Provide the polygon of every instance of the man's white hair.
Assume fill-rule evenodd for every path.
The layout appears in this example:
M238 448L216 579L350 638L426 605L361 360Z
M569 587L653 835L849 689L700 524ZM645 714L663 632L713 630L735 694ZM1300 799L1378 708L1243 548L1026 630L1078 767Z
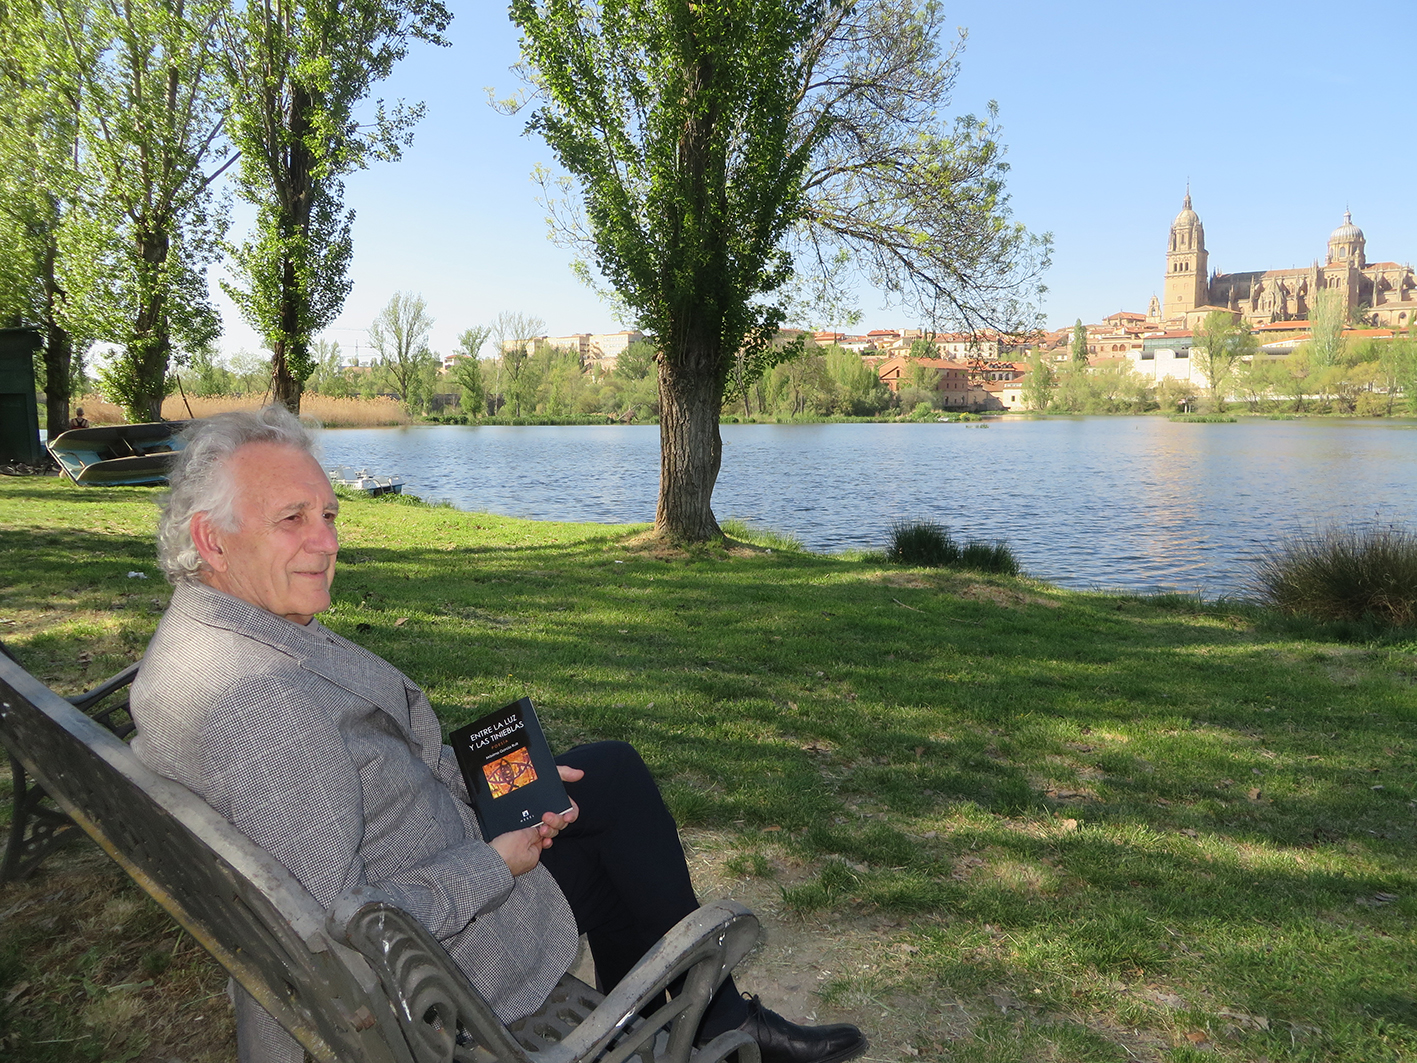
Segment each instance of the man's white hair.
M158 563L169 581L174 584L199 582L204 564L191 537L190 525L193 515L205 512L216 525L231 530L237 526L235 511L236 491L228 460L242 445L260 442L292 447L314 457L315 441L310 431L282 405L273 404L256 411L233 411L194 421L182 434L185 445L168 477L170 489L158 502L162 509L157 532Z

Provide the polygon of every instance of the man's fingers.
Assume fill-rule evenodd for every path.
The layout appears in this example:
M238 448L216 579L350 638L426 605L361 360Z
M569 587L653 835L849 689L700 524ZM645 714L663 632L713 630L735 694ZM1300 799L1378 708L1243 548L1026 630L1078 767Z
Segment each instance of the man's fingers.
M558 769L559 775L562 781L569 782L579 781L585 774L584 770L564 765L558 765Z

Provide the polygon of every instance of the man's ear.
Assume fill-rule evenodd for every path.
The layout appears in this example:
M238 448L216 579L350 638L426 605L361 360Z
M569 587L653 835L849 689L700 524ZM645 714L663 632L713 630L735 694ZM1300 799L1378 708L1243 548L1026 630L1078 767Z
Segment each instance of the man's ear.
M189 526L190 533L195 547L208 568L216 572L224 572L229 567L223 549L221 529L213 522L208 512L198 512L192 516Z

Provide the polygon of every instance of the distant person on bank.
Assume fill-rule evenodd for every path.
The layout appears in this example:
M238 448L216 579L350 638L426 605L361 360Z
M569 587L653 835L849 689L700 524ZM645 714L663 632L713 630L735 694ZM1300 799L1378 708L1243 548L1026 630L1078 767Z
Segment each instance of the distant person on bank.
M277 859L323 904L366 883L386 894L430 929L504 1022L536 1011L575 959L578 933L587 934L602 988L612 988L668 929L697 906L675 825L645 765L630 745L610 741L576 747L557 759L574 806L566 816L546 813L541 824L484 841L452 751L442 744L438 720L423 692L389 663L321 626L313 617L328 608L337 552L337 501L300 422L280 406L223 415L195 423L173 471L158 534L159 562L176 589L133 686L134 751L156 771L191 788ZM801 1027L741 996L730 978L711 1002L700 1038L741 1027L759 1042L765 1063L840 1063L864 1052L868 1042L852 1025ZM238 1041L242 1060L300 1062L301 1048L246 993L237 990Z
M84 417L84 411L82 407L76 407L74 416L69 423L69 429L81 429L90 427L90 422Z

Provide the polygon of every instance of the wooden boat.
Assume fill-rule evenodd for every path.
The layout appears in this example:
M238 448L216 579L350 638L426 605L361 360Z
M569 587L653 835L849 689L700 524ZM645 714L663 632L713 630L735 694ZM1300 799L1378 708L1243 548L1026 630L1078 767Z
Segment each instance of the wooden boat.
M178 433L190 422L173 421L72 429L62 433L48 442L48 449L66 473L76 484L99 486L165 484L168 472L184 444Z
M331 480L332 485L374 496L389 494L401 494L406 481L401 477L380 477L372 475L367 469L354 470L344 465L326 470Z

